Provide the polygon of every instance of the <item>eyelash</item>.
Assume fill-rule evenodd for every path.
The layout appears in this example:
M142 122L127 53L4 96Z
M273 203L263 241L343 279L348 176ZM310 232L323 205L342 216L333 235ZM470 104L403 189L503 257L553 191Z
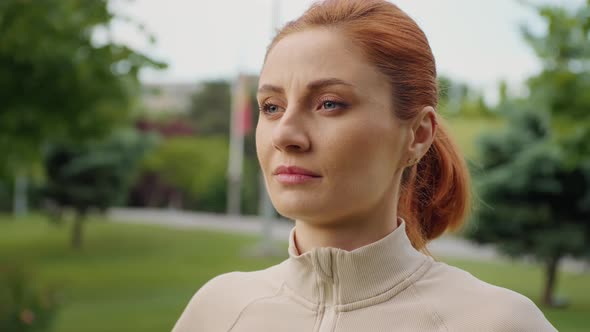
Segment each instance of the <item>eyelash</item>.
M274 104L268 102L264 102L259 108L260 112L264 113L268 115L271 115L275 113L269 113L269 108L272 106L276 106L278 109L278 106Z
M327 103L332 103L337 107L333 110L329 111L326 112L332 112L347 108L349 105L346 103L340 102L330 99L323 99L318 101L321 103L321 107L322 107ZM276 113L271 113L269 110L271 106L275 106L279 108L281 108L275 104L270 103L265 101L259 109L259 111L268 115L272 115Z

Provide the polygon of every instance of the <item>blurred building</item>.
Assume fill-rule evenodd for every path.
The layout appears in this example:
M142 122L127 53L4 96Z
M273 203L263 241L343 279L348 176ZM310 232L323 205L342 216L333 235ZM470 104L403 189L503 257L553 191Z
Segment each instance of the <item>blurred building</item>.
M143 89L141 98L143 106L148 113L157 113L188 114L192 95L200 89L201 85L198 83L144 83L142 89Z
M136 128L142 132L156 132L161 136L166 138L170 137L187 136L191 136L195 135L195 130L193 126L188 122L181 119L173 119L169 121L154 121L146 119L137 120L135 124Z

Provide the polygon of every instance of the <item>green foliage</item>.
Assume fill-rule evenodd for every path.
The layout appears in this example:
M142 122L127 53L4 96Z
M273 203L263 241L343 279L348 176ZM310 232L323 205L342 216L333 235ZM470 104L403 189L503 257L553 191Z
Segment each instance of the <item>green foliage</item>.
M573 10L568 9L551 5L543 5L536 7L538 14L545 20L547 28L544 34L538 35L534 33L526 26L521 27L522 33L525 39L533 49L537 55L544 63L544 68L550 70L559 67L566 67L583 69L580 63L576 64L577 61L587 61L590 56L590 46L588 43L588 32L590 32L590 2L586 1L586 3Z
M482 201L492 205L480 207L470 233L471 237L480 242L494 242L505 252L514 256L531 254L543 261L555 257L570 255L590 258L590 228L588 222L590 218L590 166L590 157L587 157L586 164L578 164L573 167L567 163L565 151L559 145L552 142L548 129L537 113L523 111L514 115L507 132L486 136L481 141L481 150L483 171L478 182Z
M438 78L439 91L439 112L445 116L450 117L473 118L490 118L495 117L495 115L485 101L482 94L478 91L471 88L466 84L454 81L447 77L443 76Z
M545 34L536 35L526 27L522 27L523 35L536 54L543 63L543 71L538 75L531 78L528 82L533 103L551 113L553 117L563 120L569 121L575 132L583 127L590 127L590 114L587 109L590 104L590 59L590 3L585 4L575 10L568 10L563 8L546 5L537 7L538 12L548 25Z
M201 88L192 96L192 101L190 109L191 116L196 125L199 135L218 135L229 136L230 128L231 98L231 84L227 81L211 81L203 83Z
M123 131L103 141L90 141L75 145L69 144L56 144L47 148L44 161L47 172L47 182L43 195L58 207L51 212L59 222L64 207L70 207L76 210L76 220L73 227L71 241L72 247L77 249L81 247L83 242L83 226L86 215L91 208L96 208L103 212L110 206L120 203L126 197L128 188L140 159L151 144L149 139L134 131Z
M553 291L559 259L567 255L590 259L590 159L590 117L588 112L590 100L586 92L590 90L590 33L590 1L576 11L570 12L560 8L544 6L538 7L539 13L547 22L548 28L545 35L535 36L525 28L524 35L544 64L543 71L528 80L530 95L522 101L504 97L496 112L505 115L509 125L506 132L490 134L480 140L481 172L477 180L482 201L485 205L478 209L475 220L467 234L477 241L485 243L496 243L501 250L513 256L529 254L546 264L546 282L542 301L548 305L554 305Z
M520 105L510 104L511 112L505 114L505 120L508 126L502 131L496 131L482 134L478 142L481 156L480 161L481 167L485 170L497 167L512 161L519 152L527 149L532 145L538 144L540 140L546 140L550 138L549 120L544 114L527 109L525 105ZM518 111L514 111L514 107L519 107Z
M0 331L21 332L48 331L54 322L57 310L57 301L55 292L41 288L34 284L30 273L28 273L19 265L10 264L0 265Z
M124 45L118 44L110 40L98 41L92 38L97 30L109 31L109 24L115 17L109 10L108 1L60 0L33 1L27 0L2 0L0 4L0 85L0 148L3 165L13 171L40 159L41 147L47 142L93 138L107 135L115 125L125 123L138 89L138 71L145 66L160 68L164 66Z
M190 115L200 136L224 136L229 137L231 124L231 106L232 100L231 91L232 87L230 81L218 80L220 81L209 81L203 82L199 90L193 94L190 109ZM249 88L251 107L252 110L258 110L256 98L256 83L250 82L251 86ZM248 144L246 150L246 155L253 156L248 149ZM257 112L253 112L253 116L256 116ZM247 137L252 137L252 134Z
M8 176L4 176L0 175L0 211L10 211L12 207L11 204L11 200L13 193L13 185L12 180Z
M153 143L153 139L133 131L122 131L103 141L88 142L76 145L68 144L54 145L48 148L45 157L45 164L47 171L47 180L45 195L59 205L72 207L83 213L93 207L103 210L112 205L122 203L127 193L127 189L136 171L136 165Z
M585 91L590 91L590 54L589 50L590 2L573 13L561 8L544 6L538 8L540 14L548 23L546 35L536 36L523 27L525 38L544 62L543 72L529 80L530 96L525 100L505 100L499 107L498 113L505 114L510 124L507 132L488 135L482 138L480 147L482 174L480 181L483 201L487 204L493 204L492 208L482 207L477 216L477 227L472 234L477 240L485 242L497 242L511 254L530 253L542 259L567 255L590 256L590 203L590 117L587 111L590 107L590 99Z
M180 190L184 195L183 207L188 209L222 213L226 211L227 189L227 167L229 148L227 139L220 137L180 137L163 140L156 149L143 160L141 170L143 174L156 174L168 185ZM246 156L244 162L244 169L242 191L242 214L256 214L258 210L258 165L256 160Z
M443 120L450 132L451 132L461 151L465 156L468 161L475 162L479 161L480 158L476 143L477 137L483 133L493 131L501 130L506 126L505 119L500 117L488 118L472 118L457 116L444 117Z
M157 173L168 184L176 187L189 196L189 200L194 202L193 208L202 208L210 211L221 212L225 211L225 199L226 173L228 153L228 143L226 139L213 137L203 138L182 137L180 138L171 138L161 142L157 148L145 158L142 164L142 171Z

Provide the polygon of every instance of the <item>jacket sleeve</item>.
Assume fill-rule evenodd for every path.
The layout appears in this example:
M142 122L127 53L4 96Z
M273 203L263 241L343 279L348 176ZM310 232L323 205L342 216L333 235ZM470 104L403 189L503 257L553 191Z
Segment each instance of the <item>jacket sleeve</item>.
M220 275L212 279L200 288L191 299L173 328L172 332L226 332L230 330L250 304L261 298L273 295L279 290L282 283L270 282L264 277L265 270L249 272L233 272Z
M227 289L231 284L232 280L236 277L236 273L229 273L215 277L201 287L191 299L173 328L171 332L186 332L209 331L213 332L222 331L228 331L238 315L240 310L235 304L231 297L231 290Z
M426 278L415 285L418 293L425 302L430 305L445 327L447 331L517 332L550 332L557 331L546 318L533 301L521 294L506 288L493 285L478 279L466 271L441 263L435 263Z
M528 297L510 290L503 289L499 292L501 295L495 298L491 296L487 298L483 298L479 312L480 314L471 318L480 321L480 328L487 331L502 332L527 332L531 331L540 332L553 332L557 331L545 317L540 309ZM479 316L479 320L475 318Z
M493 318L495 327L494 331L507 332L525 332L529 331L542 332L553 332L557 331L546 318L543 313L529 298L517 293L513 293L510 300L506 301L504 306L497 308L496 319Z

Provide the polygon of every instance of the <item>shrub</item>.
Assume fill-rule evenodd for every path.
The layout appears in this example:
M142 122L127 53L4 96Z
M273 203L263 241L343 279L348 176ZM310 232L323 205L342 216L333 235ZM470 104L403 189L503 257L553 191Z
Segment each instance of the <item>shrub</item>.
M38 287L30 278L30 274L26 272L23 267L11 264L0 265L0 331L20 332L49 331L53 322L57 309L57 304L55 292Z

